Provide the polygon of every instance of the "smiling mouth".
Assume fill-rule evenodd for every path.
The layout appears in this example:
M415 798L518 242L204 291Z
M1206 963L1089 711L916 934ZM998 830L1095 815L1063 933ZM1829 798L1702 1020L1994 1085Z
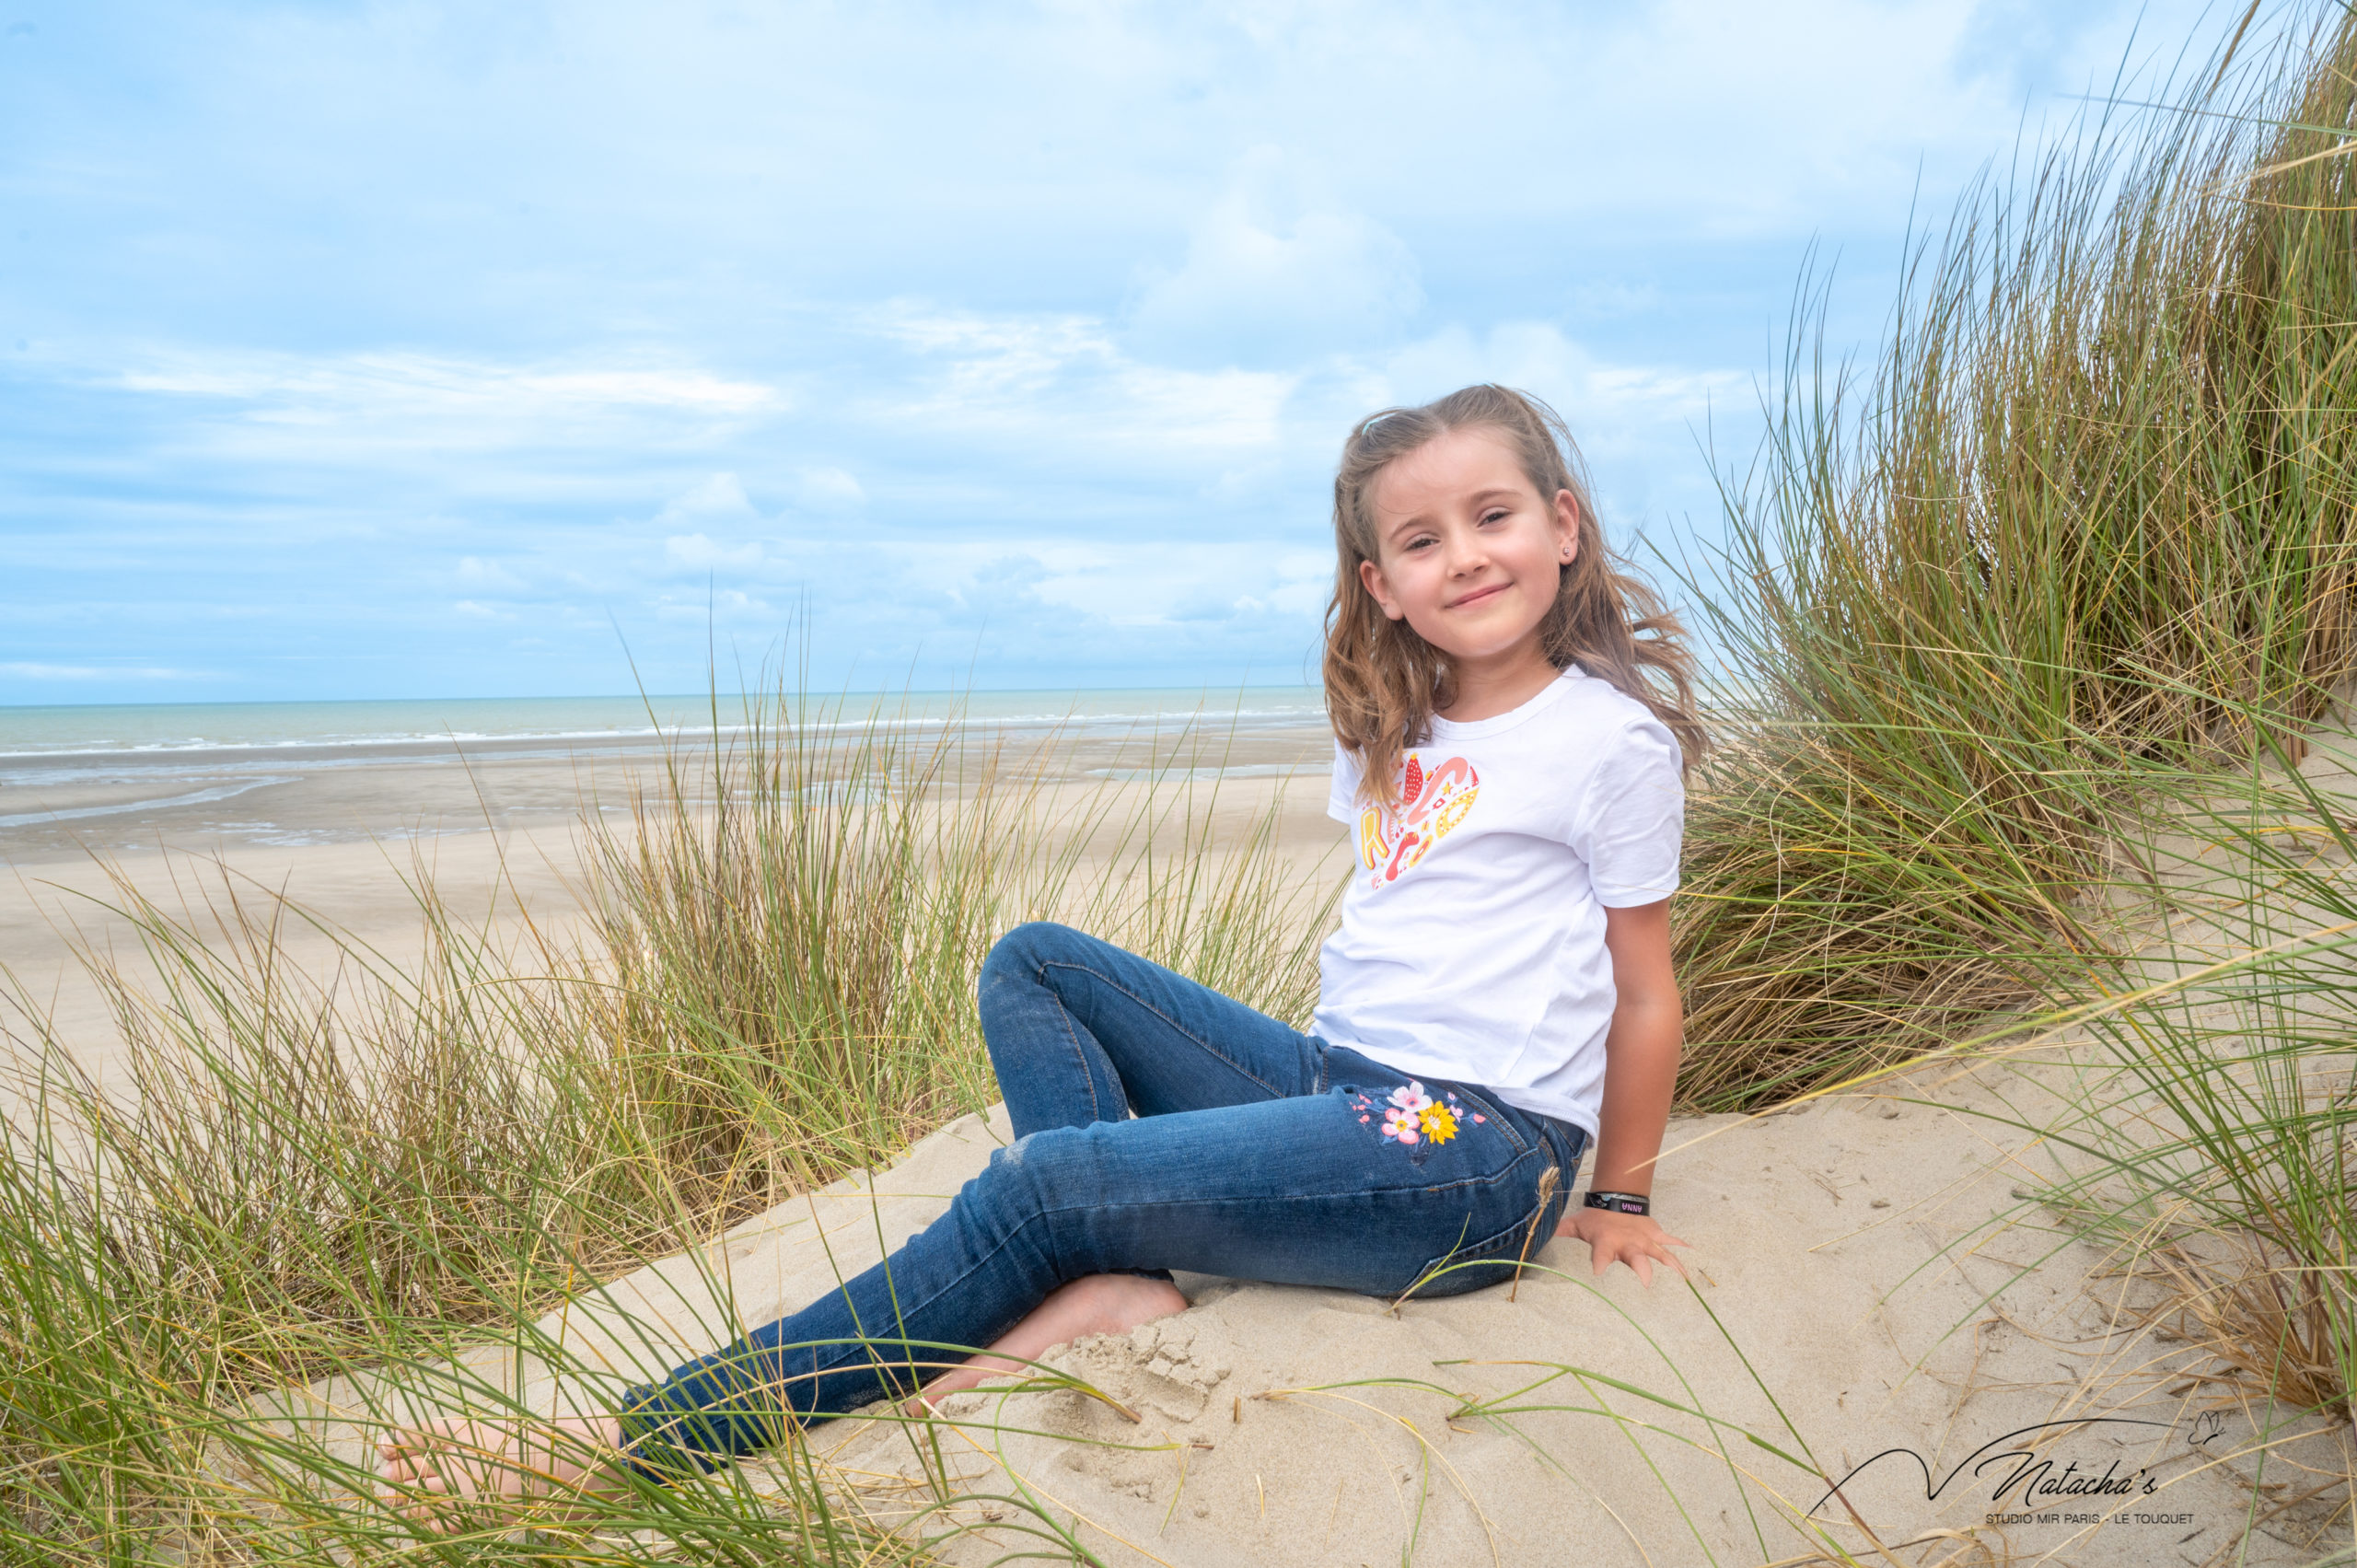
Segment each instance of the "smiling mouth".
M1460 609L1474 605L1506 590L1509 585L1498 584L1476 591L1450 604L1448 609Z

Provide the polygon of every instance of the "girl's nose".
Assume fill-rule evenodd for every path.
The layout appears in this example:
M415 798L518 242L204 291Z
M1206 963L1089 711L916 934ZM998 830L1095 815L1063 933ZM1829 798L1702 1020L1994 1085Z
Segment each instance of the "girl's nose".
M1459 575L1478 569L1486 563L1486 552L1479 537L1469 529L1453 535L1448 545L1448 564L1452 573Z

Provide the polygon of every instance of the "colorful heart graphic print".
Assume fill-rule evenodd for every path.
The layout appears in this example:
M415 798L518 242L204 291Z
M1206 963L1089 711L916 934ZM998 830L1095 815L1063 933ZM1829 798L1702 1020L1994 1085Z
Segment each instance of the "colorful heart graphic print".
M1453 757L1426 772L1421 755L1411 751L1404 763L1398 810L1377 805L1363 810L1360 821L1359 852L1363 867L1371 873L1367 886L1378 890L1414 867L1434 846L1463 819L1478 796L1480 782L1475 769L1461 757Z

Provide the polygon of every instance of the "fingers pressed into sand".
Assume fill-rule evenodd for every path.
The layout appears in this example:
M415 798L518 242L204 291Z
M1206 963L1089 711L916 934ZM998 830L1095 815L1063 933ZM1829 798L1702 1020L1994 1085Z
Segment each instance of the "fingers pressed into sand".
M1601 1248L1595 1252L1595 1272L1600 1276L1615 1259L1627 1263L1638 1275L1643 1284L1651 1285L1651 1262L1656 1260L1666 1263L1683 1278L1690 1279L1680 1259L1668 1249L1672 1246L1692 1247L1691 1243L1666 1233L1627 1244L1616 1254Z
M1187 1300L1170 1282L1127 1274L1095 1274L1074 1280L1058 1288L984 1353L933 1380L902 1408L911 1416L933 1414L933 1404L946 1395L977 1386L994 1375L1028 1373L1024 1361L1035 1361L1056 1346L1096 1334L1124 1333L1144 1323L1187 1309Z

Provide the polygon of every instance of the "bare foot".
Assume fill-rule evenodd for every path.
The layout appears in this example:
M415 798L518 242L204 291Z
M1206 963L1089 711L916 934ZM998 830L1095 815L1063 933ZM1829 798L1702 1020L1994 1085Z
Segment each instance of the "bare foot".
M1004 1373L1028 1374L1030 1369L1009 1356L1036 1361L1051 1348L1090 1335L1126 1332L1144 1323L1186 1310L1189 1302L1170 1282L1130 1274L1095 1274L1071 1281L1057 1289L988 1350L927 1384L922 1393L902 1407L910 1416L931 1415L933 1401L980 1384L987 1377Z
M563 1514L565 1503L609 1489L619 1456L620 1423L613 1416L575 1416L545 1421L445 1419L401 1430L378 1446L380 1473L387 1499L413 1524L447 1530L470 1522L518 1523L527 1516L552 1520Z

